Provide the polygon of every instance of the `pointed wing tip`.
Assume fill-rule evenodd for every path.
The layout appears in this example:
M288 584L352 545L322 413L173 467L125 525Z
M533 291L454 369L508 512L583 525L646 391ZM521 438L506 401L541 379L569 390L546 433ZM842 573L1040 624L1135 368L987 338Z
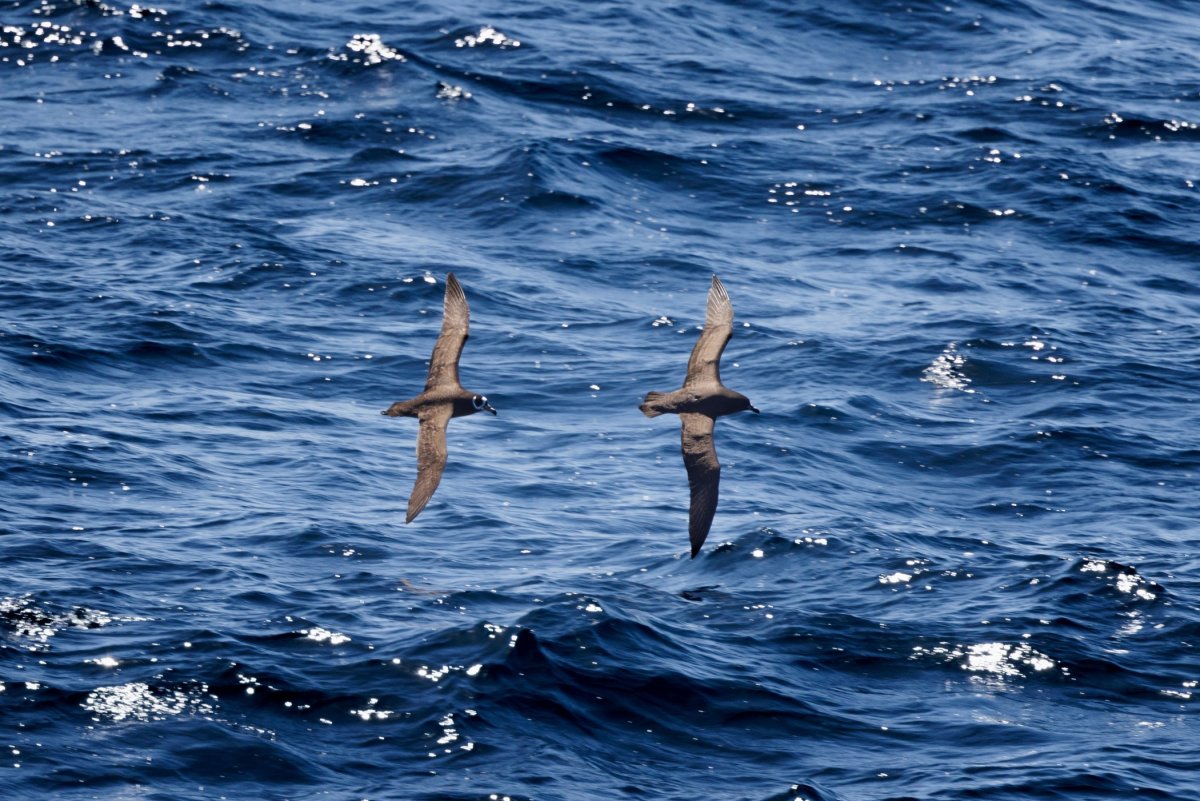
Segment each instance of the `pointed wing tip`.
M462 286L452 272L447 275L443 307L443 328L448 325L452 327L460 327L464 329L469 325L469 310L467 300Z
M732 320L732 308L730 299L726 289L715 273L712 278L712 282L708 297L709 305L708 312L719 314L723 318L727 315ZM711 322L716 322L716 320L711 320L706 319L706 326ZM722 318L721 323L726 321Z
M414 494L410 496L407 508L405 522L407 524L413 522L423 510L427 504L428 498L423 502L419 502L416 497L414 488Z

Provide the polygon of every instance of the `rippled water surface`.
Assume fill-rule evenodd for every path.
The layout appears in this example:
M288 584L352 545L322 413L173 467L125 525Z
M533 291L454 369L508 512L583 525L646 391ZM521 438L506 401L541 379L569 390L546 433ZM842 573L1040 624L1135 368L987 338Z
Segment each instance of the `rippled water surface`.
M0 5L0 696L2 796L13 799L688 800L1195 798L1200 668L1200 322L1200 92L1196 9L1181 0L1004 2L375 3L183 2L171 5L21 0ZM705 551L688 559L687 490L675 417L645 418L636 409L645 391L677 388L700 327L711 273L725 282L737 315L721 376L763 411L718 422L722 501ZM422 388L450 270L465 284L473 318L461 378L500 410L451 423L447 473L428 508L404 526L417 422L378 413Z

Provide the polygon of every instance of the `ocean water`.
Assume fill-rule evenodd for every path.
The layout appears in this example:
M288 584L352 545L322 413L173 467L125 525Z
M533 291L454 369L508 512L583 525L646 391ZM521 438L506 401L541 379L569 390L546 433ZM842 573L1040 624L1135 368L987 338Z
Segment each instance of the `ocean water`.
M0 798L449 801L1018 799L1197 798L1200 672L1200 250L1200 23L1183 0L547 3L88 2L6 0L0 19ZM687 489L676 418L645 419L636 408L644 392L678 387L715 272L728 288L737 317L721 375L763 411L720 419L721 501L707 546L687 558ZM500 410L452 422L446 476L422 516L404 526L417 424L378 413L422 388L450 270L464 283L473 316L461 377Z

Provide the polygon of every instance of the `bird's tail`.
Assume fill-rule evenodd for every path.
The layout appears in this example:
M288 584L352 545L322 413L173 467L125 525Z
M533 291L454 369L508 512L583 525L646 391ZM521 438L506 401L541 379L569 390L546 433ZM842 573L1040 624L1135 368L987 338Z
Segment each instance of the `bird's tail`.
M656 392L651 391L647 393L643 403L639 407L642 412L648 417L654 417L662 415L664 411L656 406L666 395L666 393Z
M401 416L417 416L413 413L411 401L400 401L392 404L387 410L382 411L382 414L390 417Z

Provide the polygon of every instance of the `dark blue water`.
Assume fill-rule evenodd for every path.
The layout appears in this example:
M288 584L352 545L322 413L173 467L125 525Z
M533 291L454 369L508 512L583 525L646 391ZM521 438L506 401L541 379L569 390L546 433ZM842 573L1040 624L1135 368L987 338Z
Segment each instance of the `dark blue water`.
M1183 0L896 2L445 3L183 2L167 5L23 0L0 5L0 790L3 799L692 800L1195 798L1200 668L1200 88L1197 8ZM763 411L720 420L721 506L702 556L687 559L687 490L675 417L646 420L636 408L646 390L678 387L715 271L727 285L737 317L721 375ZM463 280L473 315L461 376L501 411L452 422L445 479L420 519L402 524L414 472L415 422L378 413L422 388L449 270Z

